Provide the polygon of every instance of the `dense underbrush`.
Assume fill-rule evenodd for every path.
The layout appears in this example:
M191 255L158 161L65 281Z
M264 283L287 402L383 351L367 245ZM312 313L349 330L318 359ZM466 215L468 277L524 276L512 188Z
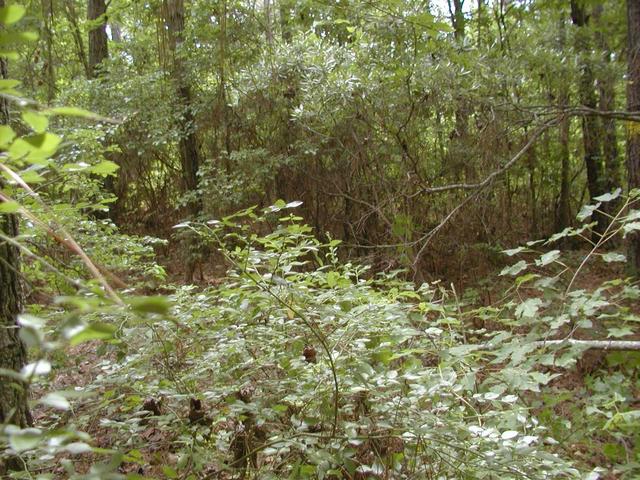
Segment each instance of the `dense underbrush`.
M639 355L625 350L597 354L589 367L586 341L597 339L635 339L639 288L629 280L611 278L589 288L573 288L585 263L624 260L615 252L598 253L598 241L584 263L565 262L554 242L568 236L583 236L587 230L568 230L545 244L539 241L505 253L521 258L501 273L513 286L493 305L476 305L460 300L453 290L426 283L419 287L400 279L399 272L374 275L365 267L338 261L339 241L320 242L288 210L297 205L281 202L257 216L253 208L216 222L178 225L222 252L231 268L218 287L172 286L170 295L151 297L123 296L121 305L109 300L99 287L91 287L73 296L58 297L54 306L21 319L23 334L37 360L23 372L41 397L34 409L39 423L30 429L5 428L10 453L20 456L27 469L14 478L353 478L501 478L632 478L637 472L638 411L637 406ZM613 223L611 235L633 228L635 210ZM253 235L257 222L278 225L266 236ZM65 374L81 384L59 381Z

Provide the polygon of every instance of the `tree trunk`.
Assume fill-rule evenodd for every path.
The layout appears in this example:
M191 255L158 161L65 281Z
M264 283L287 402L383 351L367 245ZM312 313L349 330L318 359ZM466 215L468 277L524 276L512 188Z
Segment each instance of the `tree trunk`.
M593 16L596 27L596 45L601 51L602 65L597 70L597 84L599 99L599 108L603 111L615 111L615 86L616 80L611 61L612 53L607 36L606 30L607 24L601 19L604 7L601 3L594 8ZM616 123L614 118L603 116L601 120L602 141L604 161L603 165L604 169L603 180L605 191L611 191L622 186L620 158L618 150ZM603 204L604 211L611 216L615 216L620 207L620 199Z
M636 112L640 110L640 2L636 0L627 0L628 42L628 48L627 52L628 62L627 110ZM636 128L627 128L627 164L629 189L640 188L640 131ZM640 276L640 236L637 232L628 236L628 258L629 266L635 276Z
M19 249L4 241L0 246L0 369L20 371L26 362L26 350L18 334L18 329L16 325L16 317L21 308L21 299L22 293L19 276ZM30 424L31 420L27 403L27 389L25 385L18 385L16 381L3 377L0 381L0 424L7 422L24 427ZM15 238L18 234L18 221L16 215L0 214L0 230L5 237Z
M16 322L16 316L20 312L22 303L22 291L20 281L20 271L19 249L7 242L1 242L0 247L0 368L19 372L26 363L26 349L19 335L19 331ZM3 378L0 373L0 425L7 423L25 427L32 423L27 401L28 395L27 385L21 384L17 381L10 378ZM18 219L16 215L10 214L0 214L0 231L5 237L13 238L18 235ZM7 100L2 98L0 102L0 123L8 125L9 113ZM7 468L18 468L13 459L0 460L0 474L4 474ZM7 79L7 62L5 58L0 58L0 75L2 79ZM0 7L4 7L4 0L0 0ZM0 178L0 189L3 182Z
M53 0L41 0L43 23L42 33L41 37L44 43L44 48L46 61L43 70L43 74L46 79L47 91L47 101L50 106L55 97L56 91L56 85L54 65L53 54L53 21L54 17L53 12Z
M71 32L79 61L83 68L86 78L91 78L92 74L85 51L85 46L78 22L78 17L75 8L73 0L64 0L63 7L65 15L70 25Z
M282 40L286 43L290 43L292 36L291 17L292 7L291 0L280 0L279 7L280 22L281 32L281 36Z
M592 63L589 57L592 46L588 29L589 20L583 0L571 0L571 15L574 24L579 27L576 33L576 49L579 56L580 76L578 89L581 105L593 109L597 109L597 100L594 86L595 82ZM583 116L582 121L584 160L587 172L587 184L589 195L591 199L605 193L606 189L603 175L601 146L600 139L601 132L597 116ZM594 212L591 219L597 223L594 230L597 236L605 231L608 222L606 216L599 212Z
M179 146L181 160L183 181L185 191L196 191L198 184L197 174L200 162L195 129L195 119L191 108L192 98L191 90L185 70L184 63L181 58L180 48L183 42L184 26L184 0L165 0L166 20L169 37L169 45L173 58L173 65L171 74L176 86L176 90L180 112L179 127L181 131ZM200 209L199 203L195 202L190 207L191 214L197 214Z
M571 222L570 191L570 154L569 145L570 123L570 117L564 114L559 125L559 152L561 167L560 192L556 218L556 223L555 227L556 231L561 231L570 226ZM560 110L566 109L569 102L569 85L565 82L561 82L558 95L558 106ZM566 37L565 18L560 18L559 29L558 47L560 52L564 52L566 45Z
M105 0L88 0L88 10L87 17L89 21L94 21L98 20L98 24L89 30L88 38L89 38L89 70L92 79L100 76L101 72L99 67L102 62L108 58L108 48L106 28L107 24L106 11L106 5Z
M448 6L450 11L451 19L454 30L454 37L458 43L463 43L465 36L465 19L463 10L464 0L453 0L453 8L452 10L451 0L449 0Z
M184 0L164 0L165 19L168 35L168 46L173 58L171 76L176 88L177 106L180 113L178 120L178 127L180 131L180 136L178 144L182 171L183 187L185 192L196 192L198 185L198 172L200 161L196 132L195 119L192 109L192 98L191 89L180 49L184 39L185 14L184 5ZM185 267L185 281L189 283L193 281L196 265L197 246L194 237L186 240L185 249L186 262ZM195 216L199 214L202 208L202 202L198 199L192 199L188 205L188 211L191 216Z

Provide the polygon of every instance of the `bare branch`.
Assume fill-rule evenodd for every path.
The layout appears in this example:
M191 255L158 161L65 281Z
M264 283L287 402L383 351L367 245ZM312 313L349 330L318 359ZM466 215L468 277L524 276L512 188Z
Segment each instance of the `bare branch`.
M588 340L566 339L559 340L554 340L538 341L531 343L537 348L543 348L553 346L576 346L583 347L587 349L591 349L617 351L640 351L640 341L634 341L630 340L626 341L620 340ZM498 348L501 344L494 344L490 342L483 344L477 345L478 349L494 350Z

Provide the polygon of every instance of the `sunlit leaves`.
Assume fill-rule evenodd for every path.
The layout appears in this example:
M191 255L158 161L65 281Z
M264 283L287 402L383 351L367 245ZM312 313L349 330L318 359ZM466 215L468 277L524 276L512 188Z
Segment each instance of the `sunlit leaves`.
M517 317L522 318L534 318L543 304L542 300L538 298L530 298L521 303L516 309L515 313Z
M85 342L93 340L107 340L113 338L116 328L112 325L100 322L96 322L85 325L82 325L68 332L69 343L73 346Z
M51 392L44 396L40 401L41 404L60 410L68 410L71 406L69 401L62 395L56 392Z
M597 197L594 197L594 201L595 200L599 202L610 202L620 197L622 192L622 188L618 188L612 192L608 193L606 193Z
M39 134L22 137L15 140L9 148L8 152L13 159L26 161L30 163L45 165L47 159L53 155L58 147L62 139L56 135L48 133L39 133Z
M626 256L622 254L615 252L608 252L603 254L602 253L601 257L604 261L608 263L615 262L625 262L626 260Z
M552 250L544 254L538 259L535 261L536 265L541 267L544 266L548 265L551 263L557 261L560 256L560 251L558 250Z
M113 175L119 168L117 164L111 161L107 160L103 160L103 161L91 167L90 166L90 171L95 174L103 176Z
M38 376L47 375L51 372L51 363L47 360L37 360L37 361L30 363L26 365L22 368L21 373L23 375L27 378L34 376Z
M17 4L13 4L0 8L0 23L6 25L11 25L17 22L24 16L26 12L26 8L24 6Z
M25 429L19 429L16 431L13 429L9 429L9 443L12 449L19 453L32 449L39 445L44 437L42 430L35 428L27 428Z
M22 118L25 123L29 125L31 129L40 134L44 133L47 129L49 123L47 117L38 113L31 111L27 110L22 113Z
M513 276L517 275L523 271L527 268L528 264L525 260L522 260L511 266L507 267L504 268L500 273L501 276L509 275Z
M0 148L5 149L9 146L14 139L16 135L12 128L6 125L0 125Z
M153 297L143 297L133 298L129 300L129 304L134 311L141 313L145 313L165 315L169 312L170 304L165 297L157 296Z
M2 201L0 204L0 213L15 213L20 210L20 205L18 202L12 201Z
M598 203L594 205L586 205L582 207L580 211L577 215L577 219L580 221L583 221L590 217L601 205L601 203Z

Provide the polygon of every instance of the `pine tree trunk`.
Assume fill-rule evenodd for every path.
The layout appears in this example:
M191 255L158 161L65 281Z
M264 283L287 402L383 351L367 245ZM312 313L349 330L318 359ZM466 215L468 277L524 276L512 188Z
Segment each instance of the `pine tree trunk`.
M21 309L22 295L19 273L20 268L19 251L16 247L6 242L0 242L0 368L19 372L26 363L26 349L19 335L16 318ZM32 421L27 402L28 393L27 386L11 378L3 377L0 373L0 426L5 423L14 424L23 427L30 425ZM0 231L5 237L13 238L18 235L18 218L12 214L0 214ZM8 103L6 99L0 99L0 123L7 124L9 119ZM4 475L8 468L14 469L20 466L14 464L14 459L0 460L0 475ZM7 63L5 58L0 58L0 75L2 79L7 79ZM0 0L0 7L4 7L4 0ZM0 179L0 189L2 184Z
M628 40L628 76L627 99L627 110L636 112L640 110L640 2L636 0L627 0ZM640 131L633 125L628 129L627 146L627 164L629 189L640 188ZM628 236L628 261L633 274L639 277L640 273L640 235L636 233Z
M575 46L579 56L580 75L578 89L581 105L593 109L598 109L595 87L595 79L592 62L589 57L592 47L590 34L587 28L589 19L586 9L584 0L571 0L571 12L573 23L580 28L576 33L576 42ZM601 131L598 118L594 116L584 116L582 120L584 158L587 174L587 184L590 200L606 192L602 163L602 149L600 141ZM595 230L596 235L602 233L606 228L608 221L606 216L598 212L594 212L591 220L596 222Z
M560 192L556 218L556 223L555 227L556 231L561 231L570 226L571 222L570 189L570 151L569 147L570 125L570 118L564 114L560 121L559 128L559 151L561 167ZM569 85L565 82L560 83L558 95L558 106L560 110L566 109L569 102ZM566 46L566 35L565 20L564 14L559 23L558 51L564 53Z
M93 21L102 18L102 21L95 27L89 30L89 70L92 79L100 75L99 65L108 58L108 48L106 28L107 24L106 13L106 5L105 0L88 0L88 10L87 17L89 21Z
M19 331L16 324L16 317L21 308L21 289L19 275L19 253L18 248L4 241L0 246L0 369L20 371L26 362L26 350L23 343L18 335ZM0 377L0 424L7 422L24 427L30 424L31 420L27 403L27 390L25 385L19 385L17 381L8 378L4 378ZM18 235L18 222L15 215L1 214L0 219L0 230L4 236L12 238Z

